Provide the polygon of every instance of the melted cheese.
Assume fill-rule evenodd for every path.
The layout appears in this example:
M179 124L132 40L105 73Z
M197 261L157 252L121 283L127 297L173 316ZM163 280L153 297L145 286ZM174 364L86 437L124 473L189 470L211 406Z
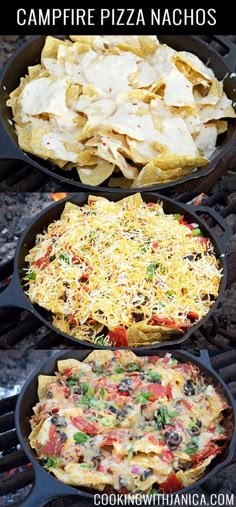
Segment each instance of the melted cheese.
M71 359L60 361L59 366L60 373L56 373L56 382L48 382L44 395L33 409L35 414L30 421L32 430L29 438L31 447L35 449L40 460L48 461L45 466L62 481L69 484L102 490L105 485L111 485L117 493L124 486L128 492L143 491L149 493L153 487L157 488L178 470L179 488L191 484L203 476L208 465L220 449L220 440L228 437L222 421L222 413L227 403L212 384L207 384L196 366L190 363L179 363L168 354L161 358L138 357L131 352L94 351L86 357L86 368L81 367L84 363ZM179 439L177 444L173 446L166 436L173 433ZM193 390L192 394L186 395L186 386L191 383ZM192 431L197 431L197 436L193 437ZM153 383L155 375L159 382ZM209 406L209 398L214 402Z
M67 107L65 101L65 97L67 86L66 79L61 79L53 80L50 78L38 78L40 79L33 80L26 84L22 94L22 114L37 115L43 113L51 113L59 116L67 113Z
M188 319L188 312L195 312L199 319L205 316L212 303L210 294L217 298L221 274L212 244L192 234L190 228L180 223L172 214L165 214L161 204L156 204L149 208L137 193L134 199L130 197L126 203L121 202L115 203L97 197L92 204L79 207L67 203L61 218L50 225L47 231L37 237L36 244L30 251L26 259L29 264L29 272L35 272L35 279L30 279L28 291L30 300L53 312L56 326L60 328L63 323L69 333L75 336L94 340L104 325L112 329L120 326L130 327L135 324L134 314L141 312L143 324L147 325L151 320L153 315L163 318L175 319L176 325L192 325ZM74 326L69 327L70 314L74 319ZM53 261L47 257L48 248Z

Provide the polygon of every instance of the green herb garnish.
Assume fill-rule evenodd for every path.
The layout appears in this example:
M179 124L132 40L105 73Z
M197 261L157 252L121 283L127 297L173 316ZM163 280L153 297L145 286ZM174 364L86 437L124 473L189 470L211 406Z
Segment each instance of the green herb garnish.
M149 376L150 381L157 381L161 382L161 377L158 373L152 372L151 373L150 371Z
M104 399L106 395L106 391L102 386L99 390L99 393L102 399L103 398Z
M149 280L153 281L155 273L155 265L156 264L152 263L148 266L147 270L148 276L148 280Z
M125 372L125 369L121 367L117 367L115 370L115 373L119 373L117 374Z
M36 273L34 272L30 272L32 273L28 273L26 276L27 279L30 280L35 280L36 278Z
M140 367L136 364L129 364L127 368L128 372L131 372L140 371Z
M177 220L179 220L181 217L181 215L177 213L178 214L174 214L174 218Z
M192 230L192 235L195 235L202 236L203 234L200 228L197 228Z
M47 468L51 468L51 467L55 468L59 466L59 458L53 457L49 457L46 462L45 465Z
M149 400L149 398L153 397L154 395L154 393L152 392L141 392L136 399L137 402L140 403L144 403Z
M187 444L185 450L185 451L188 455L195 454L199 449L199 441L197 437L193 437Z
M168 290L167 293L168 296L172 296L174 294L174 290Z
M74 441L77 443L83 443L87 442L90 438L86 433L81 432L77 432L77 433L73 435Z
M168 412L168 415L171 419L174 418L179 415L179 412L175 410L176 411Z
M70 259L67 253L60 253L59 255L59 259L62 260L69 265L70 263Z

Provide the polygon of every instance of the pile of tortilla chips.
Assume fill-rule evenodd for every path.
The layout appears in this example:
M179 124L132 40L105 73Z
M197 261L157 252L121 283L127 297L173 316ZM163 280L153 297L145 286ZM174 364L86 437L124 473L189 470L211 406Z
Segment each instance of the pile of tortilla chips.
M76 168L81 182L95 187L106 181L110 187L133 188L175 180L197 168L206 165L216 146L217 136L228 129L226 118L236 117L232 104L224 92L222 83L217 80L213 72L194 54L184 51L177 51L159 42L155 36L75 36L63 41L48 35L41 56L41 63L28 68L28 75L22 79L18 88L12 92L7 104L12 109L20 147L25 151L38 156L67 171Z

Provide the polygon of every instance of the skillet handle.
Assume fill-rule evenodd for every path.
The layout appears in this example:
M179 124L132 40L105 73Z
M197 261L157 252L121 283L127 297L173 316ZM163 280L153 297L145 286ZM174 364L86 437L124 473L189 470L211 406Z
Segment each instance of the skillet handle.
M232 227L228 224L226 222L220 214L218 213L213 209L206 206L196 206L192 205L188 205L188 210L190 206L191 210L192 211L196 214L201 214L203 213L207 215L213 219L223 232L223 236L215 235L217 236L217 240L219 243L223 252L225 252L229 242L233 233Z
M77 496L79 501L80 497L80 493L75 489L60 482L48 473L43 470L40 466L36 466L38 467L34 467L35 476L35 480L31 490L26 498L20 505L20 507L42 507L48 504L52 500L58 497L71 496Z
M11 138L4 127L2 120L0 122L0 159L13 159L28 162L28 157ZM11 128L13 128L12 125Z
M0 292L0 308L16 308L23 309L28 311L32 311L32 307L31 304L23 290L15 274L13 274L12 278L9 284L6 289Z
M223 47L228 49L228 53L223 56L224 61L225 59L226 64L233 74L234 72L235 74L236 67L235 69L236 61L236 46L227 36L223 35L217 35L213 37L216 41L217 42L223 46ZM235 79L236 76L231 76Z

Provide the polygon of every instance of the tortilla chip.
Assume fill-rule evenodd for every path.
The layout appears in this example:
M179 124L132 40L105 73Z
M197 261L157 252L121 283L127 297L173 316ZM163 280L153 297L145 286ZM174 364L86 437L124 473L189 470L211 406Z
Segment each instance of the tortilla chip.
M64 360L59 360L57 363L58 371L63 374L65 370L71 369L80 371L81 367L81 362L75 359L66 359Z
M176 474L177 479L179 480L183 487L186 487L191 485L198 481L204 474L206 468L210 463L215 456L213 455L212 455L205 459L204 458L204 462L196 466L195 467L185 471L179 470Z
M38 395L39 401L45 397L47 393L48 389L48 388L51 384L51 383L55 382L55 376L38 375L38 389L37 393Z
M81 181L84 184L95 186L97 186L104 182L113 172L114 168L114 164L110 164L112 163L105 161L101 160L100 161L95 167L91 167L89 168L83 167L81 168L77 166L77 170Z
M60 45L71 46L72 46L72 43L68 40L62 40L51 36L47 36L46 38L44 47L41 54L41 59L48 58L57 58L58 49Z
M142 322L134 324L127 330L128 340L129 346L139 346L149 344L156 343L170 339L169 335L174 334L181 334L181 331L177 331L167 327L163 326L152 326Z
M114 356L114 352L108 350L104 350L103 349L102 354L100 350L94 350L85 358L83 362L85 363L89 363L93 361L98 364L101 365L105 364L108 361L112 360Z

